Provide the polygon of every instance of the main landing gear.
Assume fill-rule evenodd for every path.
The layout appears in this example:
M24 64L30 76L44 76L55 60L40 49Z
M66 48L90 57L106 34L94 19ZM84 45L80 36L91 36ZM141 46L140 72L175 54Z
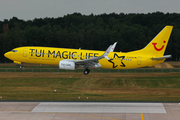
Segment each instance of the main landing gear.
M90 70L86 68L84 71L85 76L86 75L89 74Z

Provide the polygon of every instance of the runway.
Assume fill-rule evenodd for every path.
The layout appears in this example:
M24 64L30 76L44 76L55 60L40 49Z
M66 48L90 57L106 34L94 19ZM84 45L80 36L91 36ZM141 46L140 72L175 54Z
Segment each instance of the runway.
M55 102L54 103L48 102L43 102L39 104L30 112L49 112L66 113L166 113L166 112L162 103L111 103L101 102L103 103L95 102L90 103L86 102L82 102L78 103L74 102L68 103L70 102L59 102L61 103Z
M127 102L129 103L123 102L0 102L0 120L37 120L90 120L179 120L180 118L180 104L178 103L133 103Z

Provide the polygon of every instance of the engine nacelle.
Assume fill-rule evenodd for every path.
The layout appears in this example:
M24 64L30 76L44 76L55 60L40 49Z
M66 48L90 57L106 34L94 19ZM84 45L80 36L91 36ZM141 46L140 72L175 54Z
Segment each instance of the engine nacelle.
M75 63L72 61L65 60L61 60L60 62L59 60L59 69L71 70L75 70Z

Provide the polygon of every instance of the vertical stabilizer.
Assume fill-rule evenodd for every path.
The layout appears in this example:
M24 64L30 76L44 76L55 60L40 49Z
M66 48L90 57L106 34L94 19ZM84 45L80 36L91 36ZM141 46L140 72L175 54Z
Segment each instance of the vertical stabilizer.
M165 51L170 37L173 27L174 26L167 26L151 41L143 50L142 48L142 53L145 54L151 55L155 57L161 57L163 56Z

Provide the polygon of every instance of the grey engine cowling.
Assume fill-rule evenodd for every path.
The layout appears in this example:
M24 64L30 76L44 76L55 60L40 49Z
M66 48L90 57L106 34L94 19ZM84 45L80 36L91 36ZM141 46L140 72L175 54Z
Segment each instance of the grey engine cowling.
M75 63L72 61L65 60L61 60L60 62L59 60L59 69L73 70L75 70Z

